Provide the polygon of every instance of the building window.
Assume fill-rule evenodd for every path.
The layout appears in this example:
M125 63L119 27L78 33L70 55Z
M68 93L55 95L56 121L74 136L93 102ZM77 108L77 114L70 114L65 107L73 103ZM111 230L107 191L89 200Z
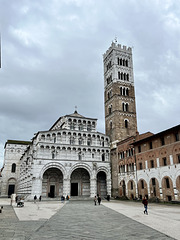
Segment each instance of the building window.
M83 125L81 124L79 124L79 131L82 131L83 129Z
M79 138L79 145L82 145L83 141L82 138Z
M52 159L56 158L55 157L55 152L52 152Z
M144 182L145 181L141 180L141 188L144 189Z
M102 154L102 161L105 161L105 154Z
M150 163L150 167L153 168L154 168L154 160L151 160Z
M161 144L162 146L165 145L164 138L163 136L161 139Z
M167 166L167 160L165 156L162 160L163 160L163 166Z
M12 165L11 172L14 173L16 172L16 164L14 162Z
M82 160L82 154L80 152L78 155L78 159L81 160Z
M112 130L112 121L110 121L110 130Z
M169 179L167 178L165 178L166 184L166 188L170 188L170 186Z
M152 149L153 147L152 146L152 142L149 143L149 148Z
M74 137L70 137L70 144L74 144Z
M112 106L113 105L109 106L108 110L109 108L109 114L113 113L112 112Z
M179 134L177 133L175 133L175 141L179 141Z
M123 121L125 122L125 128L128 128L128 120Z
M139 144L138 149L139 154L141 151L141 146Z
M87 141L87 145L90 146L91 144L91 138L88 138Z
M142 163L139 163L139 169L142 170L143 168L142 167Z
M73 130L74 130L75 126L74 127L74 123L71 123L70 125L70 129Z
M126 91L126 95L129 96L129 89L127 87Z

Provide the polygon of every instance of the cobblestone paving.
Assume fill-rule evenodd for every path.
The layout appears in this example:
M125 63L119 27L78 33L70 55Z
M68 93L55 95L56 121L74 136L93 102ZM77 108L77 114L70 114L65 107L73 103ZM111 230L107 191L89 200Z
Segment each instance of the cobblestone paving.
M18 220L11 206L6 206L3 210L3 212L0 216L0 240L7 240L13 239L22 240L44 240L48 239L57 240L63 239L74 240L91 240L89 239L102 240L110 239L117 240L121 240L129 239L127 240L146 239L157 239L159 240L172 239L164 234L152 229L110 209L102 205L94 207L93 202L87 201L70 201L53 216L47 221L27 221L23 222Z

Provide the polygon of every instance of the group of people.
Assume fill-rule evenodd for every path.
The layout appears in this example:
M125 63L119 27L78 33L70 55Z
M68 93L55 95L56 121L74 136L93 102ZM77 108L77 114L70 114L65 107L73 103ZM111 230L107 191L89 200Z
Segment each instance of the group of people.
M61 201L64 202L65 200L66 199L68 201L70 198L68 194L66 197L66 198L62 195L61 197Z
M100 206L101 201L101 197L98 195L94 197L94 204L97 205L97 201Z
M35 204L37 200L37 196L35 194L34 198L34 202ZM41 200L41 194L39 197L39 203Z

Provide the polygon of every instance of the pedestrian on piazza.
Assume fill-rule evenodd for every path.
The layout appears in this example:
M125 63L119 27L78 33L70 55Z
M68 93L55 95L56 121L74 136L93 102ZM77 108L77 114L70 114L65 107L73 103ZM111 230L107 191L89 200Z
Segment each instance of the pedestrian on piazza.
M94 203L96 206L97 201L97 197L95 195L94 199Z
M148 201L145 195L142 201L142 202L144 205L144 215L146 213L148 215L147 209Z
M101 198L98 194L98 200L99 206L101 202Z
M35 194L34 199L34 203L36 203L37 197Z

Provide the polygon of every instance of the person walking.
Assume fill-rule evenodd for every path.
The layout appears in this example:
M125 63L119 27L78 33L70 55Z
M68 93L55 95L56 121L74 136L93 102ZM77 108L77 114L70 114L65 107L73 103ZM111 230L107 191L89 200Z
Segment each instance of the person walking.
M97 201L97 197L95 195L94 199L94 203L96 206Z
M41 201L41 194L39 197L39 201Z
M101 201L101 197L99 195L98 198L98 202L100 206Z
M146 213L148 215L147 207L148 203L148 201L146 197L147 196L145 196L142 201L142 202L144 205L144 215Z
M37 197L35 194L34 199L34 203L36 203Z

